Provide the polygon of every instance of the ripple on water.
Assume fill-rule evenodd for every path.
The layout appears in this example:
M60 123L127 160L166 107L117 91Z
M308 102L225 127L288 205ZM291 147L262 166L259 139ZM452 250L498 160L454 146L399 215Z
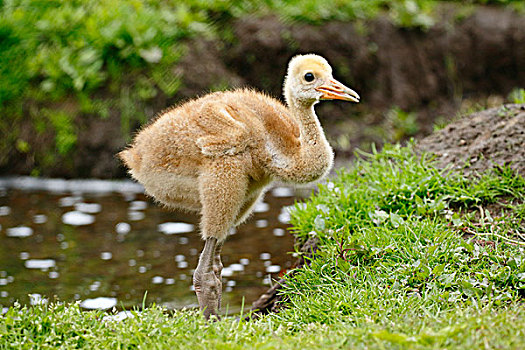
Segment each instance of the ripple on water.
M20 226L16 227L12 227L7 229L5 234L9 237L17 237L22 238L31 236L33 233L33 229L29 227L25 226Z
M117 305L117 300L116 298L106 297L100 297L92 299L87 299L83 300L80 304L81 307L87 309L91 309L106 310L111 308Z
M158 225L158 231L168 235L174 234L187 233L192 232L194 229L194 225L186 223L180 222L167 222Z
M64 214L63 213L62 219L63 223L70 225L77 226L89 225L93 223L95 221L95 217L92 215L88 214L78 211L72 211Z
M56 266L56 264L55 260L51 259L30 259L25 261L25 267L29 269L37 269L46 270L50 268L52 268Z

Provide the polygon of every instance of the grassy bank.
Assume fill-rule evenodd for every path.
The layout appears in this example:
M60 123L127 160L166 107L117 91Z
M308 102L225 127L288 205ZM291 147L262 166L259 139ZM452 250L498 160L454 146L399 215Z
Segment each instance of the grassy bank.
M525 308L523 304L525 285L524 221L525 213L525 179L504 168L471 179L436 169L428 157L418 158L410 147L387 146L379 153L362 155L352 169L342 171L305 204L298 205L291 218L300 241L316 236L319 250L310 264L288 278L288 287L284 290L288 305L279 313L265 316L256 321L238 321L236 317L224 317L222 321L206 324L198 313L187 311L168 312L157 306L151 306L122 321L112 319L102 312L81 312L77 305L54 304L49 306L12 307L0 319L0 348L58 347L115 348L142 346L148 348L206 348L229 349L262 348L472 348L523 348L525 344Z

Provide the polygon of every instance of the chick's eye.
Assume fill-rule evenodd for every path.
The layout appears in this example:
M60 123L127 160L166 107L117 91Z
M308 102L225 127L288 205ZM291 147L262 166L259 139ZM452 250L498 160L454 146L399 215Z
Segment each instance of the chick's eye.
M305 81L310 82L312 82L313 81L315 77L314 77L313 73L309 72L304 75L304 77Z

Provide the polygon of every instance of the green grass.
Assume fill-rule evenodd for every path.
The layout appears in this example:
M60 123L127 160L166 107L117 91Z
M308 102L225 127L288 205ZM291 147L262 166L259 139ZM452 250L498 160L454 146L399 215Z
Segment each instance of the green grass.
M28 307L16 305L0 318L0 348L126 348L130 347L161 348L273 349L322 348L464 348L525 348L525 260L523 235L525 231L525 180L507 168L500 168L468 180L460 174L437 169L429 158L415 156L411 146L405 147L388 145L381 151L362 155L352 168L343 170L304 204L298 204L292 215L294 230L301 242L313 236L319 240L319 249L309 265L288 276L288 286L283 292L288 301L280 313L265 316L256 321L238 321L236 315L224 317L222 321L206 323L198 313L191 311L169 312L153 305L121 322L105 319L103 312L81 312L77 304L59 304Z

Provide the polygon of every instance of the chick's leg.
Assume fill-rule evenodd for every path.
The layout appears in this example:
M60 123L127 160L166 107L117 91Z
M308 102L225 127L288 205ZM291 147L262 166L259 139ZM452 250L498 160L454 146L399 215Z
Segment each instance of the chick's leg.
M232 159L222 159L208 165L207 170L199 177L199 184L202 207L201 229L202 235L205 240L205 245L194 274L194 286L200 307L204 312L205 317L208 318L212 315L217 315L221 304L222 286L221 276L222 264L220 257L222 246L230 228L234 226L235 220L245 200L248 181L243 171L243 167Z
M193 283L200 307L203 311L207 320L212 315L216 315L220 307L220 300L222 288L221 275L216 273L214 267L216 259L215 253L218 245L217 238L213 237L210 237L205 240L205 245L199 259L198 265L193 276Z

